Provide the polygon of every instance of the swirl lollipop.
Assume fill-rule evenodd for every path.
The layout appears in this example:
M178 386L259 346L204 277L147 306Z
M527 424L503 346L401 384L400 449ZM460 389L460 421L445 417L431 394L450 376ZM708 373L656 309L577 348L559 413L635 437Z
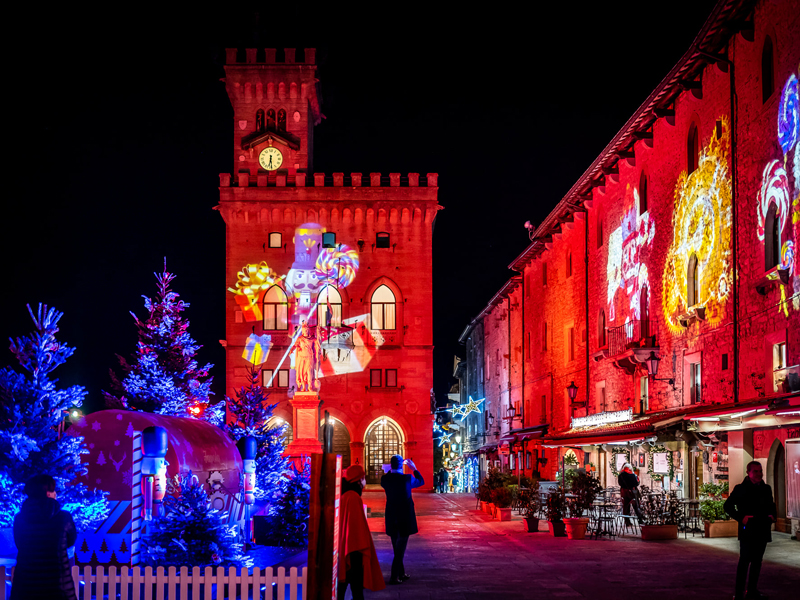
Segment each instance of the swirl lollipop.
M318 278L328 283L340 288L346 287L352 283L356 276L359 264L358 253L346 245L342 244L335 248L323 248L317 258L315 269Z
M789 77L783 90L780 102L778 120L778 138L783 150L784 154L788 153L794 146L797 142L800 135L800 94L798 78L794 74Z

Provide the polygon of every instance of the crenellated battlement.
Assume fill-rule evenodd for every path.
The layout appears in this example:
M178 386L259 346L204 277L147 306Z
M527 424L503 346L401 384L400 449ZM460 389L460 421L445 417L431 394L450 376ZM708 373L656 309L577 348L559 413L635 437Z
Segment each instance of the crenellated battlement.
M235 178L229 173L219 173L220 187L370 187L376 188L385 187L438 187L438 173L429 173L422 176L418 173L409 173L406 177L397 172L386 175L379 173L370 173L368 177L363 177L361 173L336 173L329 175L322 173L277 173L274 177L270 177L268 173L264 172L252 177L249 173L238 173Z
M268 64L285 65L293 64L306 65L315 65L316 48L285 48L281 49L271 48L248 48L244 49L236 48L226 48L226 65Z

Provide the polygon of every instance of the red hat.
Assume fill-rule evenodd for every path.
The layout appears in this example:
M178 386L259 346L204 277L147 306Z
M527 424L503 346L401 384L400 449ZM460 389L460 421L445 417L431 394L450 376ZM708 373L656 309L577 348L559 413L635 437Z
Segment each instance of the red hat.
M345 472L345 478L348 482L353 483L360 480L365 477L365 471L363 467L359 464L355 464L347 468Z

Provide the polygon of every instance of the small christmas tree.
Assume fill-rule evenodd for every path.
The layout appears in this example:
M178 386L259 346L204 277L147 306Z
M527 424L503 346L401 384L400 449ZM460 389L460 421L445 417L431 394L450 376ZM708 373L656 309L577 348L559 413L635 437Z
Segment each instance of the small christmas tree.
M218 425L223 421L224 409L219 406L209 407L212 379L208 374L213 365L208 364L200 368L195 357L201 346L188 334L189 321L180 314L190 305L180 299L178 294L170 290L170 285L176 276L166 271L166 260L163 272L155 275L159 287L154 301L143 295L145 306L150 314L144 322L132 314L138 330L138 342L136 352L131 363L117 354L124 375L121 381L111 370L112 388L121 395L117 396L104 392L107 405L114 408L120 407L173 416L201 418Z
M100 551L102 553L107 553L109 550L108 546L106 542L105 538L104 538L101 544Z
M225 403L232 418L225 427L228 434L235 442L246 436L254 436L258 445L256 468L256 494L258 498L274 500L278 491L280 478L289 466L283 455L284 448L282 439L286 426L269 427L268 423L272 419L274 410L277 405L268 403L269 393L260 383L261 372L252 366L248 371L249 384L235 391L235 398L226 396Z
M236 525L227 525L227 512L220 512L209 507L207 494L197 479L189 473L179 477L175 490L176 495L168 494L164 500L164 515L156 517L147 524L147 533L141 538L141 559L144 564L155 566L252 566L249 557L242 555L242 545L236 542Z
M277 503L271 510L272 515L278 517L284 544L292 546L308 546L308 528L310 496L310 460L306 457L302 457L302 470L298 471L293 467L288 470L280 481L277 496Z
M124 538L122 541L119 548L119 551L124 554L128 553L128 548Z
M8 366L0 371L0 495L3 499L0 509L0 527L10 527L25 498L23 491L25 482L34 475L45 474L52 476L57 482L58 499L64 509L71 513L78 529L84 531L96 528L108 515L108 505L104 492L89 489L85 485L74 480L88 472L79 455L88 453L82 436L63 434L64 419L68 417L68 411L81 406L86 395L85 388L76 385L63 389L56 389L57 379L51 379L50 374L73 354L75 349L67 346L55 338L62 313L40 304L36 316L29 305L28 310L34 323L34 333L11 341L10 348L27 374L16 372Z

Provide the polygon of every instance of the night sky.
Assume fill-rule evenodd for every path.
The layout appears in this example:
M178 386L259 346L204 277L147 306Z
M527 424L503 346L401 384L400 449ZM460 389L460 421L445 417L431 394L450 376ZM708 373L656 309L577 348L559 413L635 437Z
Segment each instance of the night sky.
M6 22L18 38L5 48L5 129L11 132L0 235L3 277L0 340L31 330L25 304L44 302L64 312L60 337L78 351L56 374L63 384L82 383L89 391L88 410L99 408L115 353L130 355L137 339L130 311L146 316L141 296L155 294L155 273L166 256L168 268L178 275L173 288L189 303L190 332L204 346L199 360L216 363L214 391L223 394L225 280L223 219L212 209L218 202L218 173L232 171L232 111L222 82L225 47L316 47L325 119L315 130L315 172L439 172L440 204L434 235L434 304L435 388L439 402L445 401L461 331L511 275L507 265L527 247L526 219L538 225L685 51L715 4L708 0L680 0L648 15L640 2L592 3L533 3L522 13L518 3L486 3L484 11L399 4L389 13L379 3L358 12L341 11L337 2L315 10L308 2L278 11L272 3L219 3L213 11L200 8L101 12L65 5L48 11L34 3L18 3ZM0 366L17 364L12 354L3 349Z

